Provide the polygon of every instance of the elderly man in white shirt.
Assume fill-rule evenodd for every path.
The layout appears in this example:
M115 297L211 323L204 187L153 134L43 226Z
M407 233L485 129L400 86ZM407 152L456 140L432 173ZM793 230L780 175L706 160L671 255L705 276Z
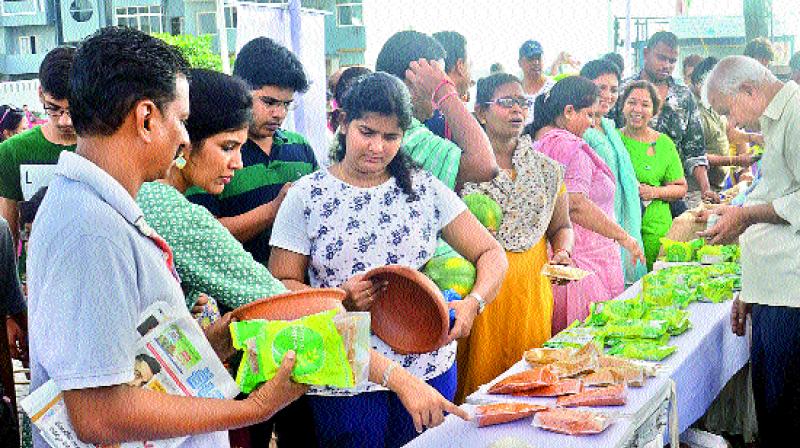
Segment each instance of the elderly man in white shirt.
M751 356L754 392L761 446L780 446L779 436L800 430L800 349L800 86L793 81L783 83L755 60L740 56L731 56L720 61L708 77L705 96L712 107L735 125L761 129L765 142L765 152L762 161L763 176L743 206L721 209L718 224L702 234L714 243L740 242L742 254L742 283L741 302L734 303L731 319L734 332L743 335L746 312L752 312L752 339Z

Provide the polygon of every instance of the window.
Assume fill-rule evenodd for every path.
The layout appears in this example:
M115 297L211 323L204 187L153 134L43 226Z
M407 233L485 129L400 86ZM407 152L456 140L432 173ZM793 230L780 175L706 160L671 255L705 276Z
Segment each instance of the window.
M37 54L37 39L35 35L29 36L19 36L19 54Z
M170 33L173 35L178 35L182 34L183 28L183 17L173 17L170 21Z
M157 5L149 6L121 7L116 8L116 21L117 25L136 29L149 34L162 32L162 19L161 6Z
M86 22L92 17L93 13L93 7L89 0L73 0L69 8L69 11L74 20L78 22Z
M237 8L234 6L227 6L224 8L225 18L225 28L230 29L236 29L238 21L237 12Z
M361 0L336 0L336 13L338 26L363 26L363 13Z
M217 34L216 17L216 12L198 12L197 15L197 29L198 35L213 34Z

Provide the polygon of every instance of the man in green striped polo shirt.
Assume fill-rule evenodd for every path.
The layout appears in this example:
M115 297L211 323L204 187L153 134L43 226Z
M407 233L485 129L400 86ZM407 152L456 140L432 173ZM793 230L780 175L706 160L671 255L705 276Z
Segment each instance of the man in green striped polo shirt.
M253 97L253 115L249 130L248 141L241 148L243 168L236 173L220 195L214 196L196 188L191 189L186 193L189 200L205 207L214 214L227 229L238 239L257 261L266 264L269 256L269 242L272 224L280 204L292 182L316 170L318 166L314 153L306 139L301 135L281 128L289 110L293 109L293 100L295 93L308 90L308 81L300 61L287 49L269 38L261 37L248 42L238 54L233 73L249 83Z

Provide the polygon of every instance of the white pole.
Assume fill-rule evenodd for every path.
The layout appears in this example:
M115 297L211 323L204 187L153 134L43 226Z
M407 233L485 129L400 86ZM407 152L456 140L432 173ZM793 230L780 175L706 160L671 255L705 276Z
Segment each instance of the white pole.
M627 0L626 7L626 28L625 47L625 51L623 56L625 60L625 66L628 67L631 72L636 72L636 67L633 67L633 63L635 59L632 54L632 41L631 4L631 0Z
M223 73L229 74L231 73L230 66L230 61L228 51L227 29L225 25L225 21L224 0L215 0L216 12L216 23L218 34L219 49L221 58Z

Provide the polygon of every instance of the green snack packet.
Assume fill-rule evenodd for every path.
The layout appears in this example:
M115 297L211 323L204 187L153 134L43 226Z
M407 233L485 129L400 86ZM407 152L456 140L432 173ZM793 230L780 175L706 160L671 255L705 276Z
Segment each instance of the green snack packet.
M594 327L576 327L574 322L571 326L563 330L542 345L547 348L580 348L590 342L596 343L602 350L602 338L598 338L599 334L598 328Z
M707 245L698 250L696 257L696 261L705 264L710 264L721 263L725 261L725 257L723 254L723 246L717 245Z
M653 339L631 338L609 338L605 339L606 345L607 346L612 348L620 345L629 344L635 344L645 342L659 346L664 346L669 342L670 336L667 332L665 334L657 338Z
M699 286L698 293L703 301L709 301L713 303L720 303L729 300L733 298L733 291L735 283L735 279L730 277L725 278L717 278L711 279L706 283Z
M267 321L257 320L231 323L231 331L234 348L246 351L239 369L236 380L242 391L247 394L260 384L273 378L277 372L286 352L293 349L296 353L296 361L291 375L295 382L319 386L329 386L341 388L353 387L355 383L352 369L348 361L342 338L337 331L333 319L338 310L332 310L289 321Z
M645 319L666 321L668 323L667 332L668 334L673 336L681 334L688 330L691 325L688 317L689 313L688 311L675 307L662 307L660 308L653 308L648 311L645 316Z
M692 260L692 252L691 247L688 243L675 241L665 238L661 238L660 240L664 253L664 260L668 262L686 262Z
M608 339L635 339L639 338L646 339L658 339L667 334L668 322L660 320L653 320L649 321L638 319L629 319L631 320L621 321L606 325L602 331L604 336Z
M646 341L633 341L621 343L609 349L607 354L619 356L630 359L653 361L660 361L667 357L676 351L678 347L663 345Z
M584 326L602 326L615 321L641 318L645 311L646 307L640 298L636 297L628 300L614 300L603 302L595 302L590 305L590 314L584 322Z

